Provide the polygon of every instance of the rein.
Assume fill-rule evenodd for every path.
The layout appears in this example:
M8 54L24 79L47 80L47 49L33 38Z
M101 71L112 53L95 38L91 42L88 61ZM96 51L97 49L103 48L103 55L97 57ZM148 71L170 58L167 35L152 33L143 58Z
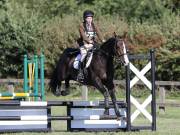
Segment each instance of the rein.
M122 39L118 40L115 38L115 44L114 48L115 56L115 61L122 64L123 62L121 58L122 57L126 55L127 55L127 51L124 50L126 50L125 47L124 41ZM117 54L117 45L118 41L121 42L123 42L123 45L120 47L123 47L123 49L121 48L123 51L123 53L121 54Z
M121 55L117 56L117 52L115 46L116 48L118 40L116 38L115 40L115 44L114 48L115 56L117 57L121 57L125 55L127 55L127 53L122 53ZM123 43L125 42L123 41L122 41Z
M114 48L113 52L114 50L114 54L110 54L102 49L97 49L95 50L100 50L100 52L101 52L107 56L110 57L117 59L115 60L120 60L120 56L121 57L125 55L127 55L127 53L122 53L122 54L118 56L117 51L116 53L116 48L115 48L117 45L118 40L115 38L115 44L113 50Z

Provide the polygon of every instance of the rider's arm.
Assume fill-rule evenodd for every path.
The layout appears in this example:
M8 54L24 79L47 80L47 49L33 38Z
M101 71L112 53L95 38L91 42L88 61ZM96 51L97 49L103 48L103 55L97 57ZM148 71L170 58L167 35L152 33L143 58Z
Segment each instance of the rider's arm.
M86 36L84 31L85 31L82 23L79 28L80 36L84 39L82 40L88 43L90 43L92 41Z
M102 34L97 26L95 24L95 29L98 37L101 42L102 42L106 41L104 40Z

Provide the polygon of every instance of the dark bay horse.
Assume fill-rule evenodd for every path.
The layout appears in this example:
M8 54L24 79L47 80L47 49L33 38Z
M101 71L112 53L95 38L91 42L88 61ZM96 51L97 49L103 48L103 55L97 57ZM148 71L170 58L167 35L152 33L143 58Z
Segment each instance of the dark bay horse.
M112 100L117 117L121 117L119 110L119 108L116 102L115 89L113 82L114 74L114 70L113 59L115 58L119 60L126 66L129 62L126 52L125 37L127 36L118 36L114 35L113 37L109 39L99 47L101 48L96 50L93 53L93 57L90 65L87 69L87 73L85 76L84 82L82 84L86 85L90 85L96 87L103 95L104 97L105 109L104 115L109 115L109 94ZM77 78L78 70L73 68L73 63L75 59L75 58L79 52L78 49L68 48L66 49L65 49L58 62L52 76L50 83L50 88L54 95L58 96L62 95L66 95L70 91L68 90L69 86L69 81L71 80L75 80L76 82ZM65 79L65 91L61 91L61 82L64 81Z

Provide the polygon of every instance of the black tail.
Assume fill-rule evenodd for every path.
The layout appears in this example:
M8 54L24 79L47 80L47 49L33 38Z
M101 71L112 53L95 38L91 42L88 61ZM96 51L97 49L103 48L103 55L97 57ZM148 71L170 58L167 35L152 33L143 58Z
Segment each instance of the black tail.
M68 58L71 56L73 56L79 52L78 49L70 48L66 48L68 49L65 49L58 62L57 63L57 64L52 74L51 79L49 83L49 87L51 91L54 95L59 95L61 92L61 81L63 81L66 77L67 72L66 74L66 72L68 64L67 59Z

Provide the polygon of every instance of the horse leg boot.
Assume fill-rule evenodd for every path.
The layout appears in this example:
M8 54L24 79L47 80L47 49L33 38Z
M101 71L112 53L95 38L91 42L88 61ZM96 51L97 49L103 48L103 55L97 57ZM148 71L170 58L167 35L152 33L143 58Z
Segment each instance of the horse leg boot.
M60 96L61 94L61 82L59 82L55 89L55 93L53 93L57 96Z
M70 87L69 83L69 79L65 79L65 91L64 89L61 93L62 96L66 96L69 95L70 91L69 90L69 85Z
M109 100L108 91L106 89L106 92L104 94L104 100L105 108L104 115L109 115Z

